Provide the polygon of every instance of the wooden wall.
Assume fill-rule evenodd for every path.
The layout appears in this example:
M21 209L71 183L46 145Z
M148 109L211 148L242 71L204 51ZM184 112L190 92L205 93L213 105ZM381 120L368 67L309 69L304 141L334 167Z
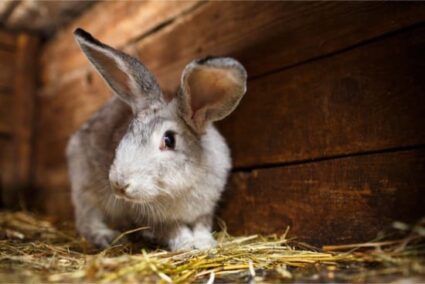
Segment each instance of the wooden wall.
M0 25L7 30L32 32L33 33L45 37L50 35L55 31L62 27L78 16L83 11L97 2L96 0L90 1L45 1L23 0L14 0L10 1L0 1Z
M70 134L110 97L110 93L74 43L72 32L78 25L101 39L138 57L154 72L165 92L175 90L182 69L190 60L208 55L223 55L237 57L246 67L249 74L248 93L235 113L218 125L232 148L235 167L219 212L232 233L268 233L284 231L288 225L292 227L292 234L313 242L346 242L368 240L392 220L412 220L424 214L425 144L425 84L423 72L425 65L425 5L421 3L358 3L314 2L304 3L282 2L107 2L96 5L47 43L41 54L40 87L37 98L35 161L35 194L31 196L38 208L59 218L72 217L68 179L64 157L64 149Z
M18 207L19 199L24 192L20 192L30 186L31 173L32 169L31 164L32 153L35 89L35 73L38 43L38 39L33 36L25 34L13 34L0 30L0 172L1 204L10 207Z

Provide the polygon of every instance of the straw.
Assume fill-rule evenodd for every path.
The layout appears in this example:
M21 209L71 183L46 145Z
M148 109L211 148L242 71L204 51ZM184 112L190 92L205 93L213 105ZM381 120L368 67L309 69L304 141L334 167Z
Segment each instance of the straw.
M322 250L287 238L288 230L281 236L265 236L257 235L232 237L224 230L215 234L218 244L216 248L203 251L199 250L172 252L157 248L142 248L136 244L119 244L102 251L97 250L77 235L71 224L55 227L45 218L26 212L0 212L0 282L59 282L76 283L87 282L118 283L151 282L174 283L201 282L205 283L224 282L298 281L319 280L323 282L337 280L342 281L369 280L390 275L413 275L420 278L425 272L425 252L423 220L412 226L397 223L390 235L400 237L399 239L382 239L372 242L353 244L324 246ZM115 244L129 234L134 234L146 228L142 227L125 232L116 239ZM367 268L374 263L374 269Z

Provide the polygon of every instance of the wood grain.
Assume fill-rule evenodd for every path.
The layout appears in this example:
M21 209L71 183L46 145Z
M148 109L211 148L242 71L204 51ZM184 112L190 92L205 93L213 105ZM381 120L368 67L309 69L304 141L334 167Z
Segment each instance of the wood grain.
M13 76L15 71L15 55L14 50L16 42L16 36L3 30L0 30L0 206L4 206L12 199L10 189L14 181L14 152L12 136L13 126L12 128L13 119L12 115L13 111L13 96L12 96L14 88ZM5 10L7 5L3 4Z
M3 49L9 50L13 50L16 44L16 35L8 31L1 29L0 30L0 48Z
M12 140L8 137L0 136L0 207L4 207L8 205L9 201L13 199L10 195L12 194L9 189L13 186L14 178L13 174L14 164L14 157Z
M218 3L212 2L190 15L172 28L167 29L140 43L137 48L139 56L154 72L158 77L162 87L168 91L174 91L178 84L181 71L190 60L210 55L233 56L240 60L246 67L250 78L276 70L290 66L315 57L321 56L403 27L425 21L425 5L392 5L382 5L385 3L356 3L318 2L310 3L280 2L252 2L241 4L237 2Z
M38 70L37 57L38 59L39 40L37 37L25 34L20 34L17 39L16 60L16 71L14 79L15 86L14 90L13 99L14 104L13 111L13 140L15 151L15 186L24 190L28 188L30 184L31 169L32 165L33 137L35 109L36 75Z
M0 49L0 88L5 89L5 88L10 90L13 86L13 77L15 70L15 56L14 52L2 49Z
M50 41L46 45L41 55L41 80L46 84L55 84L64 79L74 76L71 72L75 72L75 70L82 67L87 68L88 64L87 60L82 53L75 42L73 35L75 28L80 27L85 29L101 40L107 41L110 45L121 48L135 40L143 37L184 13L193 9L199 5L199 1L151 1L106 1L96 5L67 27L61 31ZM103 17L97 17L100 13Z
M393 220L412 221L425 215L424 201L425 185L425 149L405 151L391 153L369 155L302 164L233 174L230 187L225 193L219 215L227 224L229 232L234 234L283 233L288 225L291 229L289 235L314 244L330 244L368 241L373 239L380 230L389 225Z
M425 144L425 83L423 75L425 68L425 27L418 28L326 58L255 80L248 85L248 92L236 111L228 118L220 124L220 129L230 144L233 154L235 167L251 167L258 165L290 162L383 149Z
M162 87L167 91L174 91L179 81L181 71L186 64L193 59L209 55L223 55L236 57L245 64L251 77L293 65L311 58L330 53L398 29L424 21L425 17L425 5L421 3L354 3L319 2L311 3L275 2L209 2L192 12L179 17L171 24L157 32L143 38L127 49L131 53L135 52L158 77ZM81 78L88 65L72 40L71 30L67 29L58 39L51 42L45 50L42 62L43 94L57 95L55 89L62 82L77 77ZM126 17L120 16L119 9L116 16L106 22L88 25L90 31L101 39L114 46L123 47L127 34L122 32L120 42L114 34L115 26ZM161 9L145 9L152 12L157 17ZM105 29L113 29L109 34L98 30L99 26ZM83 28L88 16L78 22ZM146 15L141 14L136 18L142 21ZM106 12L109 7L104 6Z
M327 58L251 81L248 86L248 92L235 112L218 126L231 146L235 168L252 167L256 165L281 163L397 147L401 147L425 143L424 123L425 102L425 87L421 72L424 68L425 56L425 35L424 28L419 28L403 33ZM38 144L36 151L40 161L53 166L63 163L66 140L109 96L109 92L98 75L79 80L72 81L58 89L61 95L53 98L40 98L41 104L40 115L37 121Z
M0 93L0 135L10 135L11 131L11 127L12 119L11 114L12 98L11 94L7 93Z
M4 206L11 208L15 208L19 206L19 201L23 196L26 190L30 185L31 173L33 165L32 160L35 98L37 63L37 52L39 44L39 40L34 36L23 34L16 35L16 48L14 53L10 53L13 60L7 68L11 69L11 77L8 83L9 89L9 93L0 93L0 130L2 142L1 164L2 194L2 201Z
M68 220L73 219L74 212L71 200L71 194L68 183L68 177L66 169L64 166L56 169L50 168L48 173L43 176L47 177L44 181L45 186L36 188L36 192L33 193L31 199L27 202L29 209L44 213L58 220Z
M105 85L100 83L92 84L96 80L103 80L98 77L94 77L88 80L72 82L63 86L61 90L61 95L55 99L41 99L39 104L38 115L35 132L37 133L35 149L35 161L37 170L40 174L36 180L40 187L44 187L46 182L49 178L47 176L51 168L61 167L65 162L65 149L67 141L70 135L80 127L84 121L88 119L91 113L95 112L110 95L109 91ZM86 95L80 97L81 92ZM68 111L71 109L75 111Z

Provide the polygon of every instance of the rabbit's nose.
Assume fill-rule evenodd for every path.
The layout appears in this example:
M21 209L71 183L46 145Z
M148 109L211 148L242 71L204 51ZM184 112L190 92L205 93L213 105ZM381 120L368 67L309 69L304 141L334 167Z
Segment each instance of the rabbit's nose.
M126 190L129 186L131 184L126 184L113 181L111 181L111 185L115 192L120 195L126 195Z

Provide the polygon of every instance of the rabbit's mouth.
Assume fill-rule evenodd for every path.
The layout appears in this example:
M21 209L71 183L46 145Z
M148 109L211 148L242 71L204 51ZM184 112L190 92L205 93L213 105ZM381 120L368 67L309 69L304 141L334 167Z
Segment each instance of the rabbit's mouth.
M129 196L128 195L115 193L115 198L123 200L130 202L134 202L133 203L137 200Z
M155 200L157 196L154 197L150 196L144 196L142 199L141 196L134 196L127 192L115 192L114 194L115 198L120 199L118 200L123 200L127 202L144 205L150 203Z
M116 198L134 203L140 203L139 198L138 198L132 194L131 187L129 183L120 183L112 181L111 182L111 187L113 191Z
M137 202L137 199L134 197L128 194L127 189L129 186L127 185L126 187L116 188L118 187L113 187L114 193L115 198L123 200L134 203L135 202Z

